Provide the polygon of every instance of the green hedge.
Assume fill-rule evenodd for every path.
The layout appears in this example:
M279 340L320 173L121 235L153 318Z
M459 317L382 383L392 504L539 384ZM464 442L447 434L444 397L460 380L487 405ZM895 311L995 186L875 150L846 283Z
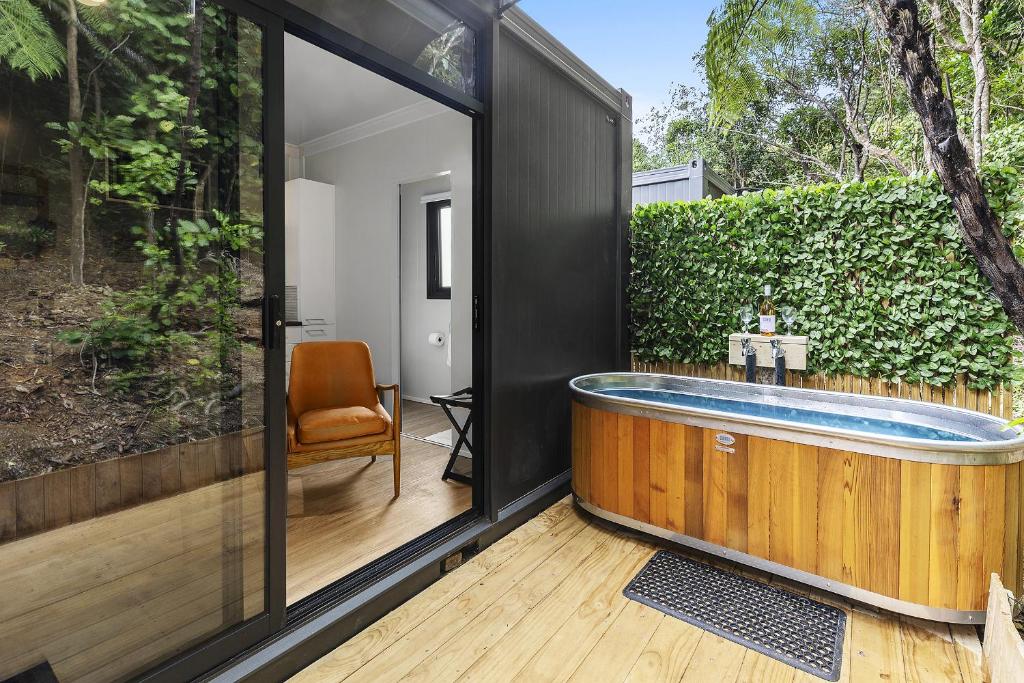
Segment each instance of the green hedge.
M800 312L794 332L809 336L809 372L840 373L943 385L964 372L973 388L987 388L1015 377L1012 345L1015 332L960 238L951 205L934 176L792 188L690 203L661 203L638 207L633 214L631 301L634 351L641 360L715 364L728 359L727 335L740 327L737 311L742 302L758 302L764 283L774 285L776 306L791 304ZM1008 232L1015 232L1023 217L1020 178L1011 167L987 168L986 189Z

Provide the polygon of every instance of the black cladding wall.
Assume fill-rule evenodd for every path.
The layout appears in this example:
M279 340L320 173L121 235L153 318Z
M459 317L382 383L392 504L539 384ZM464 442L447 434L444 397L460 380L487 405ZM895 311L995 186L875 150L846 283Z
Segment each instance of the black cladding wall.
M508 32L503 30L499 42L498 113L495 134L491 247L491 388L489 409L493 502L500 508L570 469L570 397L567 382L579 374L620 369L618 289L623 286L619 267L621 231L617 219L619 116Z

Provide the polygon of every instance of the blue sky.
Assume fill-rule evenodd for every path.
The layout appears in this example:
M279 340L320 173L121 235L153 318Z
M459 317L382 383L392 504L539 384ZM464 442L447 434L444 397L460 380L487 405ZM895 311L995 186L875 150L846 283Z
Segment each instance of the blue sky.
M707 31L706 20L711 11L720 4L720 0L521 0L520 7L611 83L630 92L634 99L634 112L639 116L666 100L672 83L676 82L701 87L692 56L703 46Z

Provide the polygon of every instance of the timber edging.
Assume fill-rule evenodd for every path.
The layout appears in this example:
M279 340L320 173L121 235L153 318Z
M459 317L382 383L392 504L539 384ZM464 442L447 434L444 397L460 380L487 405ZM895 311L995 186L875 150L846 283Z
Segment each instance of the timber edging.
M0 544L97 517L264 469L263 428L252 428L231 434L83 465L13 481L0 482Z

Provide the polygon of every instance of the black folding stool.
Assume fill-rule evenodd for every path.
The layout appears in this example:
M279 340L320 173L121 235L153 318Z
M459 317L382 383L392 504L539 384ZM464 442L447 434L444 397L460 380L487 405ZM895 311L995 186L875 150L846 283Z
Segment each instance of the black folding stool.
M464 446L471 457L473 453L472 446L469 440L469 433L472 423L472 388L468 387L452 394L440 396L438 395L430 396L431 401L440 406L458 434L457 440L451 451L449 460L442 476L442 480L450 479L467 484L472 484L471 476L455 472L454 466ZM458 420L452 412L452 408L461 408L469 411L464 423L460 425Z

